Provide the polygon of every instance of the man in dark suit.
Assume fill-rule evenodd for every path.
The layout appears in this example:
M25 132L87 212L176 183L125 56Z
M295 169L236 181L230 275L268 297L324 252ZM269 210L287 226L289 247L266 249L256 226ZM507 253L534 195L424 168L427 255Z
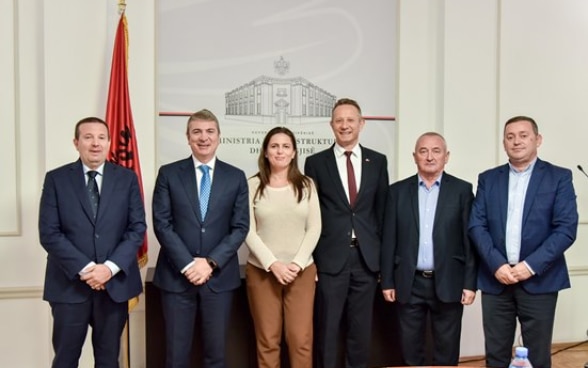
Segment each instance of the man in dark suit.
M322 225L321 236L313 254L318 269L316 342L319 367L333 367L337 365L337 347L343 315L346 310L346 367L367 367L370 349L373 302L376 291L380 260L381 230L388 182L387 161L384 155L359 145L359 135L365 123L358 103L350 99L340 99L334 106L330 123L337 142L331 148L306 158L305 174L313 178L317 186L321 209Z
M192 153L191 157L160 167L153 196L153 212L154 230L161 246L153 282L162 290L163 313L166 327L166 368L189 367L195 321L198 315L203 343L204 367L225 367L225 349L227 326L233 292L241 284L237 252L249 230L248 188L244 172L216 158L216 150L219 144L220 129L217 117L209 110L202 110L193 114L188 120L186 134Z
M480 256L481 262L478 275L478 286L482 292L482 305L487 367L505 367L509 365L516 326L516 318L520 323L524 345L529 349L529 357L534 367L551 368L551 343L558 290L571 287L564 253L572 244L576 237L578 218L575 192L573 187L571 171L540 160L537 156L537 149L543 141L536 123L531 117L517 116L508 120L504 127L503 144L509 159L508 163L480 174L469 225L469 234Z
M43 298L50 303L53 317L53 347L56 354L51 367L62 368L77 367L88 326L92 325L92 340L96 367L118 367L120 337L128 316L128 300L140 294L142 287L137 260L137 252L143 241L146 228L144 208L137 177L134 172L123 167L106 162L110 141L108 126L102 119L91 117L79 120L75 128L74 144L79 153L79 160L46 173L40 205L39 224L40 241L48 254Z
M383 235L381 269L381 285L385 301L397 303L402 350L405 366L425 366L425 336L427 317L430 317L434 344L433 355L434 365L457 366L459 361L461 328L463 306L473 304L476 290L476 256L467 236L467 227L473 196L471 184L446 173L444 169L449 157L445 140L439 133L429 132L418 137L413 155L417 168L417 174L390 186L386 209Z

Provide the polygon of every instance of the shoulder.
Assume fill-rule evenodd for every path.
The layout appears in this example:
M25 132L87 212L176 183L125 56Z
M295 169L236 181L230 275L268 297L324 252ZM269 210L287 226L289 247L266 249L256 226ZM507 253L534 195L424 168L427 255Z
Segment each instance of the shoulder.
M496 177L501 173L508 173L509 168L508 164L504 164L499 166L488 169L480 173L479 176L482 179L487 179L491 178Z
M221 172L228 173L232 175L237 175L245 177L245 175L244 171L237 167L221 160L217 159L215 165L215 170L220 173Z
M376 164L379 168L387 167L387 157L383 154L374 150L361 146L362 154L362 161L368 163L366 162L370 162Z
M194 166L191 157L188 157L188 158L161 165L159 169L159 171L163 172L167 172L179 170L192 167Z
M447 173L443 173L442 183L443 185L448 184L457 188L463 188L471 190L473 185L469 182L459 178Z
M71 162L58 167L51 170L47 172L46 176L59 176L64 175L73 171L80 170L81 173L82 167L80 161L74 161L76 162Z
M559 175L571 175L571 171L570 169L555 165L547 161L542 161L544 160L537 159L536 166L537 169L542 169L553 172L554 174Z
M107 173L113 173L113 175L117 175L123 177L131 177L136 176L135 172L133 170L117 164L106 161L104 168L104 172Z
M400 180L395 182L390 185L390 190L396 191L401 190L402 190L413 185L416 186L418 183L417 175L413 175L411 176Z
M260 181L259 177L256 175L253 176L248 178L247 181L249 187L253 188L257 188L258 184L259 186Z
M333 146L332 146L328 148L311 155L306 158L306 162L312 162L325 159L329 157L334 157L333 150Z

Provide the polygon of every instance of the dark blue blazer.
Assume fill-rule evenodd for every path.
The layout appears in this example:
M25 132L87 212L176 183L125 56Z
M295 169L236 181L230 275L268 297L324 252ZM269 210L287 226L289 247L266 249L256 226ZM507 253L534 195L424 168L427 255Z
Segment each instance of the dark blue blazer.
M228 291L240 287L240 278L237 251L243 242L249 230L249 218L248 189L245 175L243 171L220 160L216 160L207 214L205 220L201 218L194 163L192 157L162 166L159 171L153 195L153 216L154 230L161 247L154 276L154 284L164 290L172 292L182 292L193 286L180 271L196 257L207 257L212 259L219 265L206 285L216 292Z
M443 172L435 214L433 231L435 286L437 298L446 303L460 303L463 289L476 291L477 265L476 254L467 235L468 223L473 197L472 184ZM420 231L420 220L418 190L418 176L414 175L391 185L388 194L383 234L381 269L381 289L396 289L396 300L407 304L411 295L418 258Z
M387 192L389 183L386 156L362 146L362 170L361 181L355 207L351 207L338 171L333 146L309 157L305 160L305 174L312 178L316 184L320 202L322 225L321 235L313 256L320 272L332 274L338 274L344 268L349 253L342 251L349 246L353 229L360 244L359 248L368 268L373 272L378 272L380 267L380 252L383 218Z
M39 224L40 242L48 253L43 298L49 302L70 303L78 303L87 300L93 291L86 283L80 280L78 273L91 261L101 264L108 260L114 262L121 270L106 285L106 291L115 302L124 302L140 294L143 289L137 261L137 252L143 241L146 228L144 206L139 187L138 180L134 172L121 166L105 162L99 206L95 222L87 193L82 164L79 160L46 173L40 205Z
M520 261L526 261L536 274L522 283L522 287L531 294L555 292L570 287L570 282L564 253L573 243L576 237L578 222L576 198L572 182L572 174L570 170L555 166L547 162L537 159L531 176L526 194L523 211ZM508 263L505 244L509 179L509 164L486 171L479 175L477 192L469 222L469 234L479 254L481 263L478 275L478 286L480 290L492 294L499 294L505 286L497 281L494 275L499 267Z

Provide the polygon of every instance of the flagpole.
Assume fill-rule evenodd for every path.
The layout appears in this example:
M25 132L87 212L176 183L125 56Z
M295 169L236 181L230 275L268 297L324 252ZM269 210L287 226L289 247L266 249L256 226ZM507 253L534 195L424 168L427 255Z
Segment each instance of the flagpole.
M127 318L123 332L123 337L124 335L122 346L122 356L124 368L130 368L130 315L127 315ZM118 14L122 17L126 9L126 0L118 0Z
M118 11L119 15L121 15L125 12L126 8L126 0L118 0Z

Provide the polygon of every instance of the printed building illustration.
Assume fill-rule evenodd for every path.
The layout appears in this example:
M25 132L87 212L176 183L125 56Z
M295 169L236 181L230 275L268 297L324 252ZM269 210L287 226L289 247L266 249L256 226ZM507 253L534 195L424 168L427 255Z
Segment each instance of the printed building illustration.
M273 77L263 75L225 94L226 112L226 117L237 116L241 119L254 122L260 122L276 124L300 123L307 120L311 121L315 118L330 117L332 108L336 101L336 96L315 85L302 77L289 78ZM289 63L281 58L273 64L277 73L283 75L288 71Z

